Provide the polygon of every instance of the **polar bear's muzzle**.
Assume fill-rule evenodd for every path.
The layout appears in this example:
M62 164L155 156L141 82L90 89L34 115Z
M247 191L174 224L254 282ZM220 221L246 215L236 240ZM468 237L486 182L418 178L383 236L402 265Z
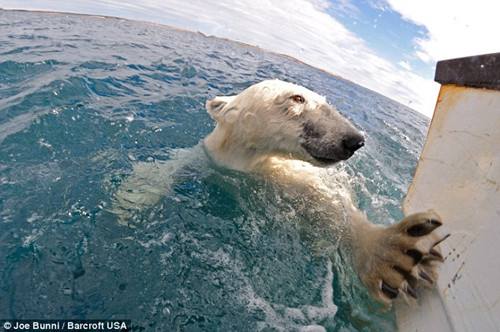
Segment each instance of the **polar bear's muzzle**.
M335 114L327 119L322 118L315 121L310 120L305 122L303 126L303 131L301 137L301 145L311 157L323 164L330 164L350 158L355 152L364 145L364 137L361 132L354 127L350 122L339 114Z

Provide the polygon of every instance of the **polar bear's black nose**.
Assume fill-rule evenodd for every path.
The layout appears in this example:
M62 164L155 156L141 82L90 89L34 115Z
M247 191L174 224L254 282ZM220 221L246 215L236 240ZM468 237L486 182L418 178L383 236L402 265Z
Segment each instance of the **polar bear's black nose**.
M342 140L342 145L344 149L351 153L353 153L357 150L363 146L365 141L363 136L359 135L353 135L347 137Z

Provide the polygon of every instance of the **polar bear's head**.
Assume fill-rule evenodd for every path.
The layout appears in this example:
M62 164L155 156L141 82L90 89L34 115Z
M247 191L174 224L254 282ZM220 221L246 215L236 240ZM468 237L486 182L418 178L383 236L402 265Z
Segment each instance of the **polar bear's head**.
M358 149L364 145L364 138L361 132L357 129L322 97L306 88L290 83L277 80L267 80L251 86L237 95L232 96L220 97L207 101L206 106L208 112L217 123L217 127L209 137L212 152L216 154L227 153L240 155L245 153L253 156L276 155L284 155L292 158L304 160L319 164L329 164L348 159Z

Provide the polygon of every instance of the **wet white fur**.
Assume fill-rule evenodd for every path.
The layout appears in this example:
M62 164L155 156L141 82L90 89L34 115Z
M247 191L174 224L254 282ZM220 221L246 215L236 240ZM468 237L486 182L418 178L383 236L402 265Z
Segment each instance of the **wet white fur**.
M204 140L205 146L213 158L219 163L229 168L245 171L254 171L270 158L279 157L291 159L309 159L308 155L299 143L302 130L302 123L296 119L301 112L316 112L319 105L327 103L325 98L303 87L278 80L267 80L254 85L235 96L217 97L206 103L207 110L217 123L215 130ZM305 104L294 103L287 98L294 94L304 96ZM284 107L287 111L283 112Z
M328 206L332 199L343 197L342 206L358 219L363 217L354 207L349 189L344 186L333 188L325 182L325 168L312 165L313 159L300 144L302 125L298 117L302 112L308 112L309 117L321 117L320 106L327 105L326 98L304 87L279 80L267 80L249 87L238 95L213 98L206 103L207 111L217 123L216 128L203 140L206 149L214 161L228 168L271 176L280 183L287 185L292 190L311 195L311 201L319 200ZM302 95L306 101L302 104L288 100L291 95Z

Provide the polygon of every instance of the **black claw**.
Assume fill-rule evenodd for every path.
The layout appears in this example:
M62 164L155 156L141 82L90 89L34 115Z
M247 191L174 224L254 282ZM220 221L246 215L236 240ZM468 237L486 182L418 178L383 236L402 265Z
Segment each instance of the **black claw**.
M414 264L418 264L422 259L423 255L419 250L414 249L410 249L406 251L406 254L414 259Z
M404 270L402 267L395 265L397 266L393 266L393 269L399 273L406 279L408 279L412 277L411 272L409 271Z
M382 282L382 284L381 289L386 296L391 299L393 299L397 296L399 292L397 288L394 288L390 286L384 282Z
M430 283L431 284L435 283L434 282L430 276L424 271L423 270L419 272L419 276Z
M437 226L435 227L438 227L442 225L442 222L438 220L434 219L431 219L430 222L431 223L435 225Z
M394 270L401 274L408 283L408 285L412 287L416 287L417 283L417 279L411 274L411 271L407 271L402 268L403 267L397 266L393 266Z
M406 288L407 293L415 299L417 299L417 295L415 289L411 286L408 284Z
M436 246L448 238L451 234L448 234L446 235L441 239L436 242L437 243L434 243L433 247Z
M418 237L426 235L430 233L437 228L443 224L439 221L434 219L429 219L424 222L410 227L407 230L408 235L409 235L413 237Z
M444 260L443 256L435 249L431 249L429 253L435 260L439 260L439 261L443 262Z

